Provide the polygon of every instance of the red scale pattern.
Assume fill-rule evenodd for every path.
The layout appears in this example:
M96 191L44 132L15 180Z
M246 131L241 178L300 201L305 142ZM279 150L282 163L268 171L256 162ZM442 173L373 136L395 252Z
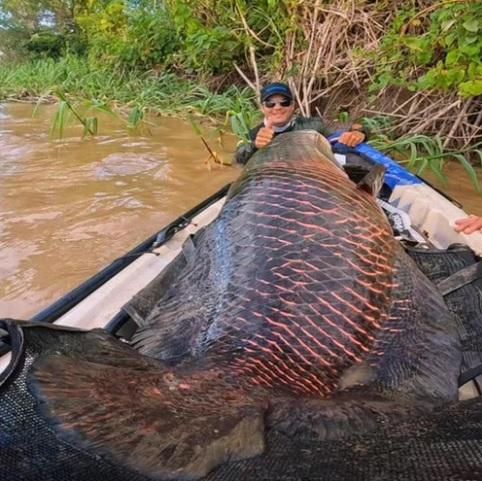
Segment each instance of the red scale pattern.
M326 397L335 389L342 373L352 364L361 362L375 341L391 299L395 245L387 222L372 196L357 188L336 165L317 151L308 153L301 147L289 149L281 159L262 159L248 168L234 186L216 226L197 240L198 251L207 253L209 245L214 253L200 262L210 265L211 280L205 282L205 292L199 292L193 301L181 306L175 299L186 299L186 294L206 269L198 264L177 285L178 293L174 299L162 299L143 329L151 338L140 333L137 339L141 352L165 359L178 359L169 348L172 338L178 340L180 329L187 333L180 360L205 353L227 372L235 385L253 384L279 390ZM203 329L189 329L202 317L206 320ZM173 319L186 319L185 323L173 326ZM230 280L215 287L224 274ZM225 249L221 257L215 246ZM223 245L220 234L229 241Z

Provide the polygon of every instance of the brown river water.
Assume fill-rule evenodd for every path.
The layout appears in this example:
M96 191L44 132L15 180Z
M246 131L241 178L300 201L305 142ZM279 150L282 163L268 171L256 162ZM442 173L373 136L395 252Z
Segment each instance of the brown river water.
M190 124L173 118L155 119L148 134L130 136L121 122L110 117L100 119L97 137L81 140L81 128L70 128L61 142L49 139L49 129L55 108L51 106L43 107L37 116L32 118L33 107L29 104L2 104L0 108L0 317L27 318L43 308L219 189L239 175L239 168L213 164L210 171L205 162L209 154ZM233 138L226 139L227 146L222 148L214 137L207 141L223 160L230 161L235 143Z
M82 140L80 128L69 128L62 141L49 139L49 129L54 110L52 106L42 107L36 116L32 117L33 106L29 104L2 104L0 108L0 317L27 318L40 310L216 191L239 175L239 168L213 165L210 171L206 165L207 151L189 123L171 118L154 119L149 133L142 135L129 134L119 120L108 117L101 119L99 135ZM455 164L448 167L450 183L441 187L464 205L466 211L482 215L482 196L475 193L463 169ZM227 137L224 148L213 137L209 143L226 162L231 159L235 139Z

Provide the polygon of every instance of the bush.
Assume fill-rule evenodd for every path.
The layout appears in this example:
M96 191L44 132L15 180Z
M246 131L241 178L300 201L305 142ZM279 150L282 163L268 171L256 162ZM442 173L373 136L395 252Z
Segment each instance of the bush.
M39 31L31 35L30 39L25 44L26 50L34 57L45 57L58 58L63 52L65 44L65 40L63 36L51 31Z
M405 86L412 90L428 90L432 89L445 90L456 89L461 96L474 97L482 94L482 4L478 2L436 4L437 8L424 18L420 11L417 15L414 10L405 10L398 13L390 29L382 40L381 48L377 55L382 57L382 63L371 90L378 90L388 85Z

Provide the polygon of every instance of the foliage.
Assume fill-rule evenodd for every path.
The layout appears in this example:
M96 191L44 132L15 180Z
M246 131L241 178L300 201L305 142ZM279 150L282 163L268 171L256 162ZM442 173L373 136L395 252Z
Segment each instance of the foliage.
M33 34L30 37L25 43L25 48L30 52L34 54L57 58L61 55L64 47L64 39L59 35L47 30L41 30Z
M98 128L98 119L94 116L84 116L78 107L79 103L78 101L76 106L70 101L63 92L56 90L53 94L58 98L57 109L51 126L50 133L51 137L57 136L62 139L65 127L71 120L73 116L83 127L83 137L89 135L93 136L97 134ZM91 102L82 102L84 109L87 107L87 112L96 109L103 111L107 110Z
M74 108L81 106L85 110L90 102L90 106L121 114L127 109L126 122L130 128L136 128L144 119L147 111L187 116L194 111L208 117L224 117L227 113L255 112L252 91L232 86L223 93L213 93L207 86L180 78L173 74L166 73L157 75L151 72L143 73L136 71L121 72L114 76L108 66L101 70L92 66L86 59L70 55L56 61L50 58L30 61L19 66L13 65L0 69L0 100L18 92L18 84L23 86L24 94L31 97L54 98L66 101L61 96L81 99L77 102L70 101ZM63 119L68 120L67 114ZM65 105L66 113L69 109Z
M90 7L83 10L77 15L77 23L89 40L89 57L92 65L103 65L107 64L125 69L135 68L146 69L154 68L165 63L169 56L179 46L168 14L164 8L141 4L131 8L124 0L113 0L104 4L95 2Z
M377 134L368 142L379 150L390 153L400 160L399 162L406 165L408 169L413 171L418 175L422 175L427 168L433 172L441 182L446 182L446 178L444 174L444 167L448 161L453 160L457 161L462 165L470 179L476 190L480 192L480 188L476 171L471 163L466 160L467 151L447 151L443 146L441 139L437 136L431 137L422 134L403 137L393 140L382 134ZM482 149L476 146L471 149L471 154L476 153L482 161Z
M4 0L0 4L0 42L5 58L22 59L22 60L40 57L48 57L57 58L62 55L69 53L81 54L85 52L86 46L85 38L75 22L75 11L84 4L85 0Z
M200 72L206 74L218 74L232 70L232 63L239 59L244 54L244 47L242 42L233 30L235 26L232 19L233 13L233 2L226 1L218 3L195 0L188 2L171 1L166 1L181 47L173 59L174 64L190 72Z
M382 55L382 64L378 70L376 81L371 85L371 90L378 90L388 85L405 86L413 90L442 89L440 90L456 89L463 97L472 97L482 94L482 3L475 1L453 2L441 2L426 9L428 15L422 16L423 10L416 13L415 9L403 9L396 16L390 28L382 40L381 49L375 55Z

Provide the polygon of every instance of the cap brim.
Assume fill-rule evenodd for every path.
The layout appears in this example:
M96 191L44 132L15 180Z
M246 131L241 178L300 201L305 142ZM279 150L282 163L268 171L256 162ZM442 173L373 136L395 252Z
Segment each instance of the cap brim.
M290 100L294 100L293 99L292 95L289 94L284 91L273 91L275 92L270 92L262 96L261 101L263 102L275 95L280 95Z

